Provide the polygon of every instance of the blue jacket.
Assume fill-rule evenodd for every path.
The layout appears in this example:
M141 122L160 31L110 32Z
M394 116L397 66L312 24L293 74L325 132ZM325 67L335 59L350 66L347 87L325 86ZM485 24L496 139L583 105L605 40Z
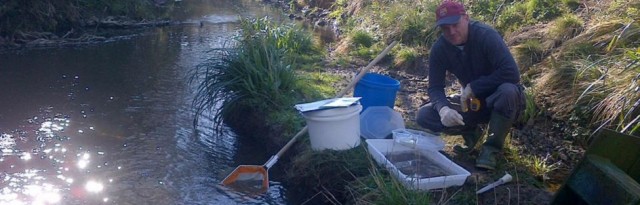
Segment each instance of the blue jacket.
M440 36L431 49L429 60L429 81L428 94L436 109L439 110L444 106L450 106L444 91L446 70L454 74L462 86L470 83L474 95L482 100L489 96L496 90L498 86L504 83L509 83L518 84L520 81L520 75L519 70L510 52L501 36L496 30L485 24L472 20L469 24L469 32L467 41L462 50L446 41L443 36Z

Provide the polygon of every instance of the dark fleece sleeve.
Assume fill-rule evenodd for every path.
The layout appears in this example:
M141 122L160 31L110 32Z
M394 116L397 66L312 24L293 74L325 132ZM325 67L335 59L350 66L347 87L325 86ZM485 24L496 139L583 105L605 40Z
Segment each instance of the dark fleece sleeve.
M488 95L494 92L497 87L503 83L509 83L518 84L520 81L520 74L516 63L508 48L500 35L494 30L487 32L483 37L481 49L483 49L482 53L486 54L486 58L488 59L489 63L496 70L489 75L482 76L470 83L474 94L484 96Z
M428 77L429 75L428 84L429 86L427 91L431 102L438 112L443 106L449 106L449 102L446 98L444 90L445 86L445 81L446 69L445 58L442 52L442 39L440 39L439 42L435 43L431 50L429 58L429 68Z

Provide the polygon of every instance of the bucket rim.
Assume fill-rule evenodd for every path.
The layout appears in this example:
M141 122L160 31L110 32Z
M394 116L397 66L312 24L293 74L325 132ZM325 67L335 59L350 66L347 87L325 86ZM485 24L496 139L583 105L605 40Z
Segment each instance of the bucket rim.
M302 113L302 114L305 119L312 118L330 118L346 116L350 116L353 114L358 113L358 114L363 110L363 106L359 103L346 107L334 108L319 110L307 112Z
M400 84L400 81L393 78L389 76L375 73L368 73L357 83L359 84L371 86L386 87L386 88L391 87L395 88L395 89L399 88ZM371 78L376 78L374 79Z

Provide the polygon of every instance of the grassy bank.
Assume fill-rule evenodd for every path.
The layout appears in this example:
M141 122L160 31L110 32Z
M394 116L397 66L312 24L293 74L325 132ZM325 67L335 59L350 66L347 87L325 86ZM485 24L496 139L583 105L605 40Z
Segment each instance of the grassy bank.
M567 157L566 150L584 149L594 133L603 127L634 135L640 135L640 108L638 50L640 36L638 18L640 1L521 0L517 1L488 0L484 1L465 1L470 17L493 25L504 36L521 70L523 82L527 88L527 108L524 116L519 123L524 127L512 136L498 171L480 174L486 179L477 179L457 190L443 190L443 193L459 193L455 196L434 194L431 202L437 204L447 201L456 204L472 204L488 201L474 194L473 184L479 186L499 177L506 171L518 176L518 187L524 184L527 189L554 190L578 159L580 154ZM402 44L393 51L393 62L389 66L389 72L425 69L429 48L439 34L435 28L433 11L440 1L434 0L387 1L373 0L347 1L336 0L333 5L331 14L340 24L344 32L343 37L336 45L339 58L354 59L369 59L390 40L401 40ZM564 141L563 145L546 144L536 145L541 147L552 146L550 149L522 145L531 138L549 139L553 141ZM399 203L416 204L410 196L411 191L398 188L395 192L380 194L384 196L403 196ZM369 196L365 190L365 194L353 195L356 203L383 203L384 199ZM452 155L452 159L459 163L474 161L466 156ZM367 181L385 182L385 178L372 172ZM531 191L520 193L514 198L536 198ZM373 193L385 188L380 186L366 188ZM536 131L544 127L551 128L553 133ZM452 137L444 136L445 140L456 141ZM448 93L456 93L457 89L450 89ZM394 187L391 183L383 187Z
M640 0L626 1L619 0L599 1L556 0L522 0L516 1L488 0L486 1L466 1L468 12L472 18L492 25L503 34L519 65L525 85L530 89L535 109L530 110L529 117L533 118L539 115L547 115L561 121L567 121L571 124L580 125L569 129L578 130L570 134L578 135L582 138L588 137L597 128L604 127L630 134L640 135L640 120L636 118L640 114L637 76L640 66L638 66L639 22L637 22L640 5ZM403 44L394 53L394 63L391 69L404 69L423 66L422 57L428 57L428 51L435 38L439 35L434 27L433 11L440 1L436 0L388 1L366 0L352 1L337 1L333 5L334 15L346 31L337 51L357 57L367 57L371 53L377 53L389 39L400 39Z
M527 109L519 124L519 129L513 132L496 171L486 172L471 170L474 174L464 186L426 192L419 192L406 189L371 161L363 145L347 152L311 152L306 141L298 144L300 152L292 160L288 183L305 188L306 203L359 204L469 204L503 202L524 203L549 202L549 190L553 191L571 169L594 133L603 128L608 128L632 135L640 135L640 83L639 49L640 37L638 19L640 1L508 0L466 1L471 17L494 26L505 38L521 70L521 77L527 89ZM236 129L271 134L270 141L287 141L278 136L290 136L304 123L291 107L295 103L327 98L340 86L334 86L340 79L315 66L308 60L316 57L301 57L294 54L316 53L287 47L294 38L284 36L278 25L265 26L256 21L242 31L267 32L281 40L257 36L250 32L227 50L221 51L222 61L213 61L205 67L212 68L204 81L218 82L210 79L227 79L221 83L201 87L202 98L198 106L203 110L222 106L218 119L224 118L233 125L234 117L260 113L267 117L252 116L257 125L249 126L247 122L238 123ZM384 68L391 72L400 73L425 69L429 48L439 34L435 28L433 11L440 1L426 0L390 1L386 0L328 1L311 1L297 0L288 2L294 8L317 5L331 9L329 16L337 21L342 31L341 40L328 46L335 48L327 65L345 65L337 62L366 62L383 49L389 41L400 40L401 44L394 49ZM513 183L495 191L493 196L479 196L474 193L480 187L502 176L506 170L515 177ZM449 146L443 153L461 165L474 161L472 156L451 154ZM458 136L441 136L451 145L461 142ZM289 76L289 80L268 81L273 76ZM237 66L238 72L223 69L230 66ZM416 107L428 100L417 98ZM286 75L270 73L273 71L286 71ZM296 40L308 46L314 42ZM405 115L413 129L411 121L412 115ZM449 89L448 93L456 93L458 89ZM259 129L250 129L260 125L265 126ZM286 85L272 82L289 82Z

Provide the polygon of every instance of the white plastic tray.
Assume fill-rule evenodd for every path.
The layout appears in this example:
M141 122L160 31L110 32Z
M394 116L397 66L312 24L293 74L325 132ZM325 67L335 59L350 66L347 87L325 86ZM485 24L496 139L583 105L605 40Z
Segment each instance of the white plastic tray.
M412 148L396 143L391 139L368 139L367 141L369 153L378 164L386 169L407 188L417 190L426 190L444 188L452 186L459 186L463 185L470 173L437 151L417 149ZM414 178L403 173L385 157L385 155L395 153L402 153L405 152L414 152L423 156L436 163L448 173L448 175L428 178Z

